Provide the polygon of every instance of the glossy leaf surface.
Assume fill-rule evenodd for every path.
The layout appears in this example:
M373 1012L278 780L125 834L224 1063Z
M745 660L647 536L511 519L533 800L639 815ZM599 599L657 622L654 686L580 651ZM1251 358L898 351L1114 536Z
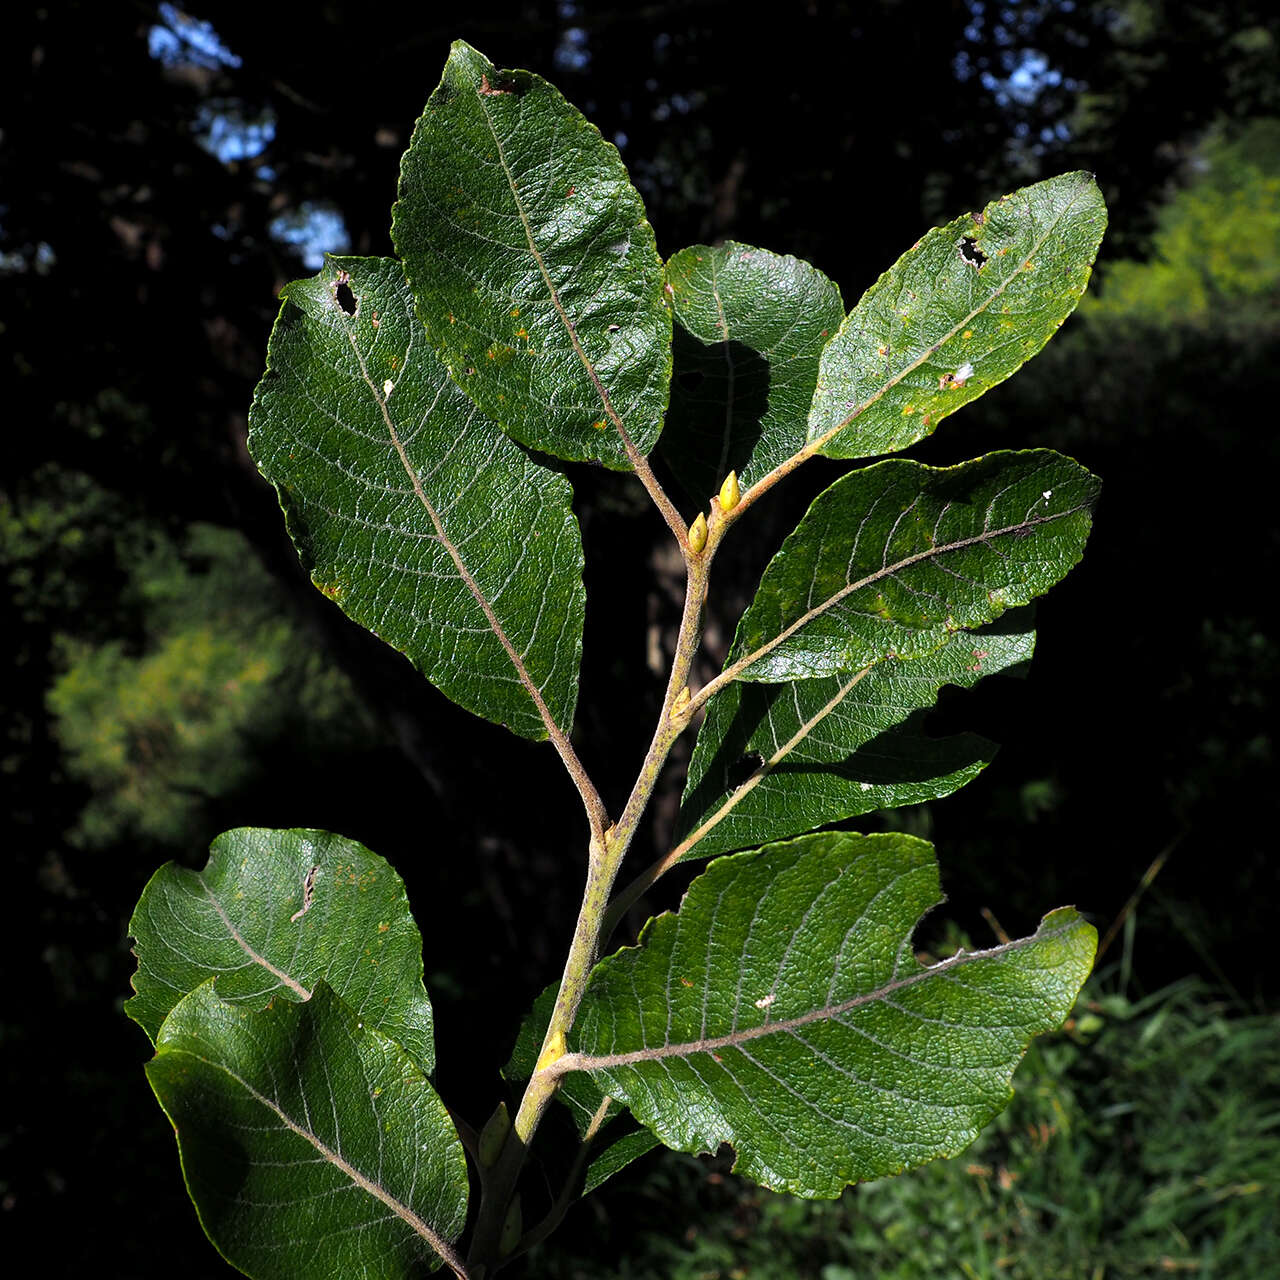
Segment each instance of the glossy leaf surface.
M715 247L700 245L679 251L667 264L666 275L675 317L674 366L671 409L660 446L662 454L692 498L702 506L731 469L744 489L805 447L808 414L816 386L820 353L845 318L838 287L809 263L731 241Z
M618 427L622 423L639 453L647 454L658 438L669 389L671 319L662 294L662 267L644 208L615 147L546 81L528 72L499 70L472 47L457 41L403 158L392 232L430 337L458 384L516 439L561 458L595 460L622 470L630 465Z
M890 659L858 672L784 684L733 682L712 698L691 759L676 832L676 842L695 841L683 856L701 858L786 837L868 812L939 798L968 783L994 757L995 745L973 734L929 737L921 722L943 686L971 687L983 677L1029 661L1035 642L1029 619L1008 614L1001 622L977 632L960 634L931 655L911 660Z
M161 1030L147 1074L161 1104L176 1128L186 1183L206 1232L226 1259L257 1280L304 1280L324 1276L411 1277L436 1268L465 1223L468 1187L464 1153L446 1110L427 1079L401 1048L366 1025L322 982L306 1003L279 1002L257 1013L219 1001L209 982L178 1003Z
M600 961L592 976L571 1043L580 1054L564 1064L590 1071L600 1088L622 1101L670 1147L697 1153L732 1143L738 1171L775 1190L813 1197L835 1197L848 1183L883 1176L962 1150L1009 1100L1011 1077L1031 1037L1060 1027L1091 967L1096 932L1069 907L1047 915L1034 936L924 968L912 953L911 934L919 917L941 899L931 846L905 835L823 834L717 860L692 883L679 911L648 922L639 944Z
M777 682L854 672L890 657L920 657L942 647L956 631L988 624L1010 607L1025 604L1060 580L1081 556L1099 486L1096 478L1075 462L1043 449L1017 453L994 453L957 467L935 468L904 460L891 460L847 475L822 492L766 569L756 595L741 619L727 664L743 679Z
M242 828L224 833L213 842L208 864L199 872L168 863L152 876L129 923L138 961L133 995L124 1008L155 1040L166 1017L186 994L214 978L218 997L237 1006L258 1011L274 1001L305 1001L319 982L325 980L357 1016L403 1046L425 1073L434 1070L432 1009L423 985L422 940L410 912L402 880L386 861L355 842L323 831Z
M866 292L825 349L808 427L809 443L826 456L862 458L899 450L931 433L942 419L1012 374L1051 338L1084 293L1106 222L1105 203L1091 175L1077 171L1042 181L991 202L980 214L968 214L930 231Z
M575 706L584 609L581 542L567 481L536 462L481 414L452 383L424 337L400 265L387 259L331 258L319 275L289 284L270 343L268 370L258 388L250 417L250 448L261 471L278 489L291 535L315 584L351 617L401 651L444 693L464 707L532 739L547 737L546 715L567 732Z

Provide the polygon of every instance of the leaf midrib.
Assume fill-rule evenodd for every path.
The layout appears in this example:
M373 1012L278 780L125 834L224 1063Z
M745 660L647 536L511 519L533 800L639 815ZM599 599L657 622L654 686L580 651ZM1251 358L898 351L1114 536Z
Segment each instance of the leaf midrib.
M206 1057L189 1048L172 1048L164 1051L175 1056L189 1056L228 1077L259 1105L272 1112L285 1127L308 1143L325 1159L362 1190L384 1203L433 1249L457 1274L462 1274L462 1262L443 1238L410 1208L377 1183L364 1175L311 1131L293 1120L274 1100L259 1092L246 1080L226 1064Z
M197 873L197 880L232 939L252 961L273 975L284 985L295 992L304 1001L310 1000L312 993L298 981L285 971L277 967L253 948L235 926L222 903L204 878L203 873Z
M814 448L820 448L838 433L848 427L852 421L949 342L971 321L988 310L1020 276L1056 228L1075 206L1080 194L1088 191L1088 184L1083 184L1034 243L1015 268L987 298L960 320L941 338L929 347L914 361L907 365L896 375L881 386L873 395L860 405L839 424L811 443Z
M695 701L699 706L726 684L737 678L739 674L765 657L794 634L854 592L930 558L950 553L975 544L1006 536L1014 536L1040 525L1051 523L1088 510L1087 504L1081 503L1056 513L1027 518L1015 524L984 532L915 553L847 585L820 604L807 612L772 639L728 666L699 692Z
M821 449L910 374L935 355L977 316L988 310L1011 286L1058 226L1076 206L1079 199L1091 189L1086 182L1050 223L1028 252L995 291L957 323L936 342L928 347L915 359L882 384L839 423L819 436L807 441L803 447L764 476L742 495L740 511L809 458L819 453ZM850 312L841 326L841 331L861 306L861 299Z
M833 1005L821 1007L796 1016L714 1037L606 1055L594 1055L577 1052L565 1055L547 1069L559 1074L575 1071L595 1072L641 1063L714 1052L722 1048L733 1048L756 1039L776 1034L787 1034L812 1023L831 1020L855 1008L881 1000L922 982L973 962L1009 954L1036 944L1052 941L1070 934L1078 927L1074 919L1052 930L1038 933L987 950L959 953L938 964Z
M801 726L791 738L780 747L743 783L730 794L714 813L670 852L663 861L669 865L681 860L693 849L748 795L823 721L833 712L861 680L869 674L875 664L870 664L855 673L819 711Z
M635 448L615 407L595 367L582 346L574 323L568 313L551 278L543 256L536 242L527 212L505 154L504 146L482 95L476 91L476 99L492 139L532 256L542 277L554 308L562 323L574 349L597 392L606 415L620 436L628 455L635 453Z
M445 532L442 520L426 492L420 476L411 461L391 417L386 396L382 394L369 374L366 363L354 333L346 326L346 335L360 370L361 375L379 409L392 444L419 500L431 520L437 539L450 557L460 578L481 609L489 626L505 651L523 688L532 701L550 736L563 739L563 733L550 711L538 687L498 619L492 605L467 567L457 547Z

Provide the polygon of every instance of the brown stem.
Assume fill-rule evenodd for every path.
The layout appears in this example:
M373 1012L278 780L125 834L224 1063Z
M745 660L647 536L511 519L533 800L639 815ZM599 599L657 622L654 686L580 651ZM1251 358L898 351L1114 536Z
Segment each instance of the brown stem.
M688 836L647 868L620 892L611 905L605 921L602 937L609 937L631 907L657 880L674 866L744 799L802 741L839 705L850 692L873 668L868 666L854 674L816 714L801 725L795 734L772 754L750 777L733 791L714 813Z
M560 1083L555 1064L566 1052L566 1038L572 1026L602 939L609 897L622 860L640 822L670 748L689 722L687 683L700 636L700 624L712 558L726 527L717 499L713 500L707 542L698 553L682 542L688 578L682 620L659 721L629 799L618 822L592 838L586 886L573 937L536 1068L527 1084L508 1139L486 1179L469 1261L489 1275L502 1260L496 1256L496 1243L531 1140Z
M687 526L655 475L646 457L640 453L630 438L621 420L614 414L614 424L634 470L641 481L683 550L687 553L688 548Z

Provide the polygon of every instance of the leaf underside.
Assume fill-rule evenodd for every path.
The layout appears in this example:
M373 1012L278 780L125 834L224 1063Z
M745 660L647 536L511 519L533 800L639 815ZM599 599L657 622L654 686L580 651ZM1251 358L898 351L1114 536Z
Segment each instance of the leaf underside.
M677 844L711 825L682 856L702 858L798 834L865 813L940 798L968 783L994 757L995 745L971 733L938 738L926 735L922 721L944 685L969 688L986 676L1024 664L1033 656L1034 632L1024 611L1012 611L990 627L957 635L934 653L911 660L889 659L863 671L783 684L732 682L712 698L691 759L676 832Z
M460 705L531 739L547 737L547 716L567 732L575 707L584 610L581 540L566 479L533 459L490 421L455 387L423 336L400 265L388 259L332 258L317 276L289 284L269 346L269 365L251 408L249 447L261 471L278 489L291 535L315 584L352 618L407 655L429 680Z
M907 460L889 460L845 476L821 493L765 570L757 594L740 621L725 668L743 662L740 678L773 683L855 672L890 657L917 658L937 650L958 631L986 625L1010 607L1026 604L1058 582L1081 557L1098 489L1097 479L1075 462L1046 450L994 453L958 466L937 469Z
M430 338L459 385L516 439L560 458L597 461L620 470L631 466L618 426L623 424L639 454L648 454L658 437L669 391L671 319L662 294L662 266L641 200L615 147L544 79L527 72L501 70L460 40L453 47L440 84L431 96L403 158L392 232Z
M399 1043L425 1073L434 1070L433 1013L424 987L421 936L411 915L403 882L387 862L354 841L322 831L239 828L214 840L207 865L199 872L168 863L152 876L129 923L139 964L125 1010L155 1042L165 1019L186 994L215 978L218 997L241 1008L261 1011L274 1001L305 1001L320 980L328 983L359 1018Z
M176 1130L186 1183L206 1232L228 1262L259 1280L309 1280L318 1275L408 1278L439 1269L439 1256L465 1225L468 1185L464 1154L446 1110L426 1078L399 1046L373 1031L322 982L305 1004L278 1003L257 1013L223 1003L208 982L181 1000L164 1023L146 1074Z
M910 836L818 834L717 860L693 882L677 914L664 914L648 923L638 945L607 957L593 972L570 1045L585 1057L573 1061L673 1149L714 1152L723 1141L737 1149L735 1170L772 1189L810 1197L834 1197L851 1182L880 1177L963 1149L1011 1097L1010 1079L1031 1037L1061 1026L1091 966L1097 934L1069 907L1045 917L1035 935L986 952L958 955L929 969L912 954L911 934L920 916L941 900L932 847Z

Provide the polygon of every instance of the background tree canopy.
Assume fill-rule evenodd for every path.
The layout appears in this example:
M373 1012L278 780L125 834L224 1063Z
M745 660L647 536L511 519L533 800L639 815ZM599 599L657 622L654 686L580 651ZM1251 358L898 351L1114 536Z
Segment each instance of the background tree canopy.
M561 952L578 888L576 809L554 754L472 720L332 607L301 576L271 491L247 459L244 421L282 284L318 268L323 251L390 254L386 214L401 152L454 37L551 78L618 146L646 200L661 252L727 237L809 259L840 284L848 304L928 226L1038 177L1081 167L1096 172L1113 214L1093 290L1060 336L1019 376L949 422L917 455L938 465L986 448L1048 446L1074 455L1105 480L1096 532L1083 566L1043 607L1040 650L1028 679L946 697L932 724L945 733L952 717L1005 745L994 766L958 797L874 820L938 840L951 927L988 939L980 908L999 902L1010 933L1032 924L1043 902L1075 902L1105 928L1160 854L1168 856L1127 937L1126 977L1145 991L1195 972L1243 1003L1274 1011L1278 988L1265 926L1274 892L1276 639L1264 626L1265 584L1277 580L1274 410L1280 366L1280 23L1271 4L1080 0L784 3L754 24L729 0L629 5L588 0L495 0L481 10L404 4L106 5L62 0L19 18L0 155L0 327L9 412L0 506L3 626L10 652L0 770L8 796L13 974L1 1019L8 1118L0 1122L0 1213L75 1268L158 1276L179 1248L191 1274L222 1274L177 1186L172 1137L145 1092L143 1038L118 1013L128 987L127 914L151 868L166 857L200 866L211 836L230 825L324 826L367 843L403 871L412 900L448 902L456 933L426 940L442 1044L470 1046L440 1065L441 1088L474 1121L471 1097L489 1097L517 1018ZM661 692L650 658L673 630L675 574L662 527L625 475L572 467L587 550L588 619L579 722L583 755L610 798L630 780ZM833 472L816 470L770 500L787 508L716 567L726 599L745 599L774 543ZM710 619L707 648L721 657L733 619ZM656 809L671 821L679 777Z

